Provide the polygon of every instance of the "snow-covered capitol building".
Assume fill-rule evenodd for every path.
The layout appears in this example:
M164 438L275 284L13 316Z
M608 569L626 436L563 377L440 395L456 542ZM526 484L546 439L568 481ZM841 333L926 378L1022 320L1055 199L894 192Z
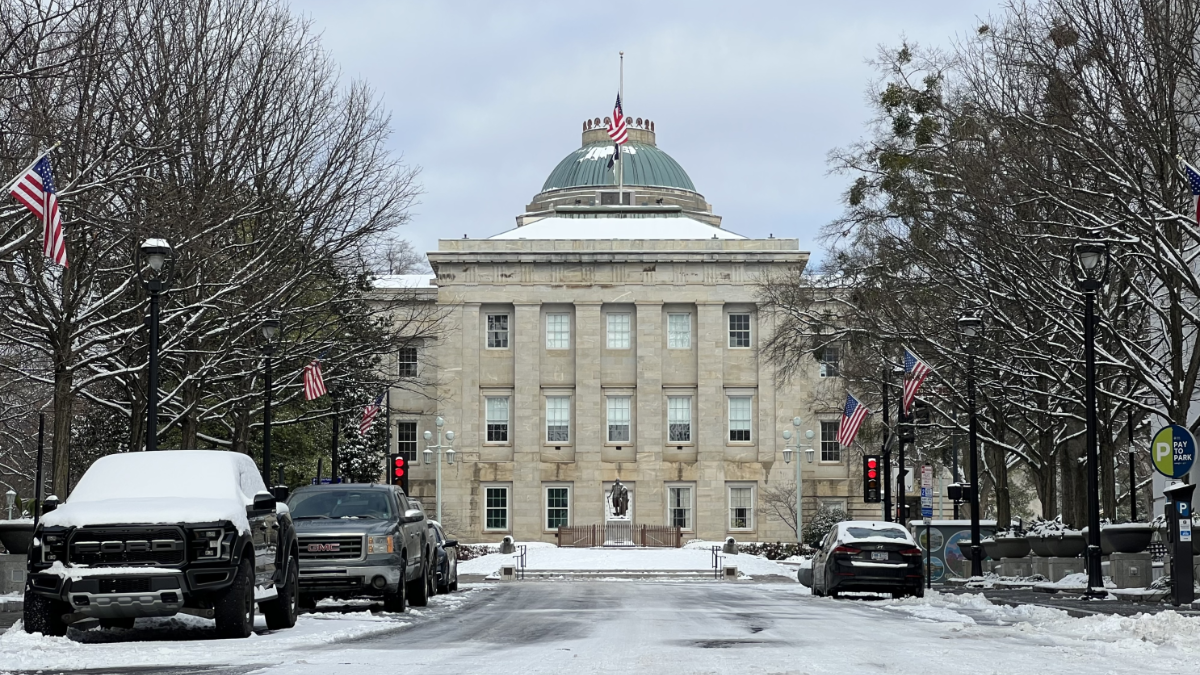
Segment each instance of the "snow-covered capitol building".
M795 465L784 464L782 432L798 414L815 433L813 460L803 465L806 517L824 501L868 515L847 468L852 459L834 440L840 410L811 408L811 390L821 385L822 366L814 360L810 374L782 387L758 347L772 328L756 306L756 279L762 272L803 268L809 257L792 238L751 239L726 230L681 166L657 147L653 123L638 120L623 147L624 193L619 197L614 172L607 167L614 147L599 120L585 122L581 147L562 159L512 228L486 239L444 239L429 256L433 278L381 278L380 292L420 292L450 313L441 340L400 356L402 375L420 368L425 394L398 388L392 392L392 440L399 450L418 460L438 415L454 433L455 464L442 466L444 521L459 536L494 541L510 533L517 539L554 541L558 525L599 525L611 516L605 498L617 478L630 489L630 514L635 525L680 525L686 538L794 541L792 529L767 513L769 488L794 482ZM425 464L414 469L411 491L433 512L435 467Z

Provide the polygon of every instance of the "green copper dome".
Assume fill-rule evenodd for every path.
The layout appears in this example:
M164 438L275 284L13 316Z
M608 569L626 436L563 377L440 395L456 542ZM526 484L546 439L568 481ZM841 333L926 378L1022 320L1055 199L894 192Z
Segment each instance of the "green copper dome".
M695 187L686 173L675 160L652 144L631 140L623 145L624 184L628 186L649 186L681 189L695 192ZM614 144L610 142L587 143L567 156L557 165L543 185L542 192L566 188L618 185L615 169L608 169L608 162L614 151Z

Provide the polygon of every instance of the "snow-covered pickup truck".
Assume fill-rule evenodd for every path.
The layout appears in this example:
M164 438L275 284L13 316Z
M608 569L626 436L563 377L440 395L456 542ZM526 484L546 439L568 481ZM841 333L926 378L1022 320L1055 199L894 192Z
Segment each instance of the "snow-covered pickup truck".
M24 604L24 631L62 636L71 622L95 616L106 627L130 627L137 617L159 617L185 613L214 619L221 637L248 637L252 630L256 605L262 609L270 629L293 627L296 618L299 560L295 534L286 504L267 491L254 461L244 454L221 451L177 450L125 453L100 458L85 473L65 503L44 516L33 536Z

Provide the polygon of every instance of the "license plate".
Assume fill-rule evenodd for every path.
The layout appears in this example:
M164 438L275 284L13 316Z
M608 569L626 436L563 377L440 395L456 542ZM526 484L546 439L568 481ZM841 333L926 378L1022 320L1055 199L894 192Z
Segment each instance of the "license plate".
M885 551L871 551L871 559L874 560L880 560L880 561L888 559L888 553Z

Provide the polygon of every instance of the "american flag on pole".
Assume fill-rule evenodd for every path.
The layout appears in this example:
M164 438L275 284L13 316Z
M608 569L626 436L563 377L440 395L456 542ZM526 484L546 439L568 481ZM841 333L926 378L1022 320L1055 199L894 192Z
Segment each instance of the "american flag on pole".
M376 398L373 403L367 405L364 409L362 418L360 422L359 429L360 436L365 436L371 428L374 420L380 411L382 402L384 397L384 393L380 393Z
M850 446L855 438L860 427L870 413L869 409L854 397L852 393L847 392L846 402L836 438L839 444L843 446Z
M67 267L64 233L49 156L44 154L11 186L10 194L27 207L43 223L43 242L44 254L56 264Z
M303 376L305 400L310 401L325 395L327 391L324 383L319 359L314 359L310 364L304 367Z
M1196 215L1197 223L1200 224L1200 172L1188 163L1181 160L1191 191L1193 197L1196 203Z
M616 161L620 161L620 146L628 141L628 135L626 121L624 116L619 93L618 92L612 118L609 124L607 132L610 137L614 142L614 153L608 163L607 168L611 169Z
M904 354L904 362L905 380L902 398L903 412L908 415L918 390L932 369L905 347Z

